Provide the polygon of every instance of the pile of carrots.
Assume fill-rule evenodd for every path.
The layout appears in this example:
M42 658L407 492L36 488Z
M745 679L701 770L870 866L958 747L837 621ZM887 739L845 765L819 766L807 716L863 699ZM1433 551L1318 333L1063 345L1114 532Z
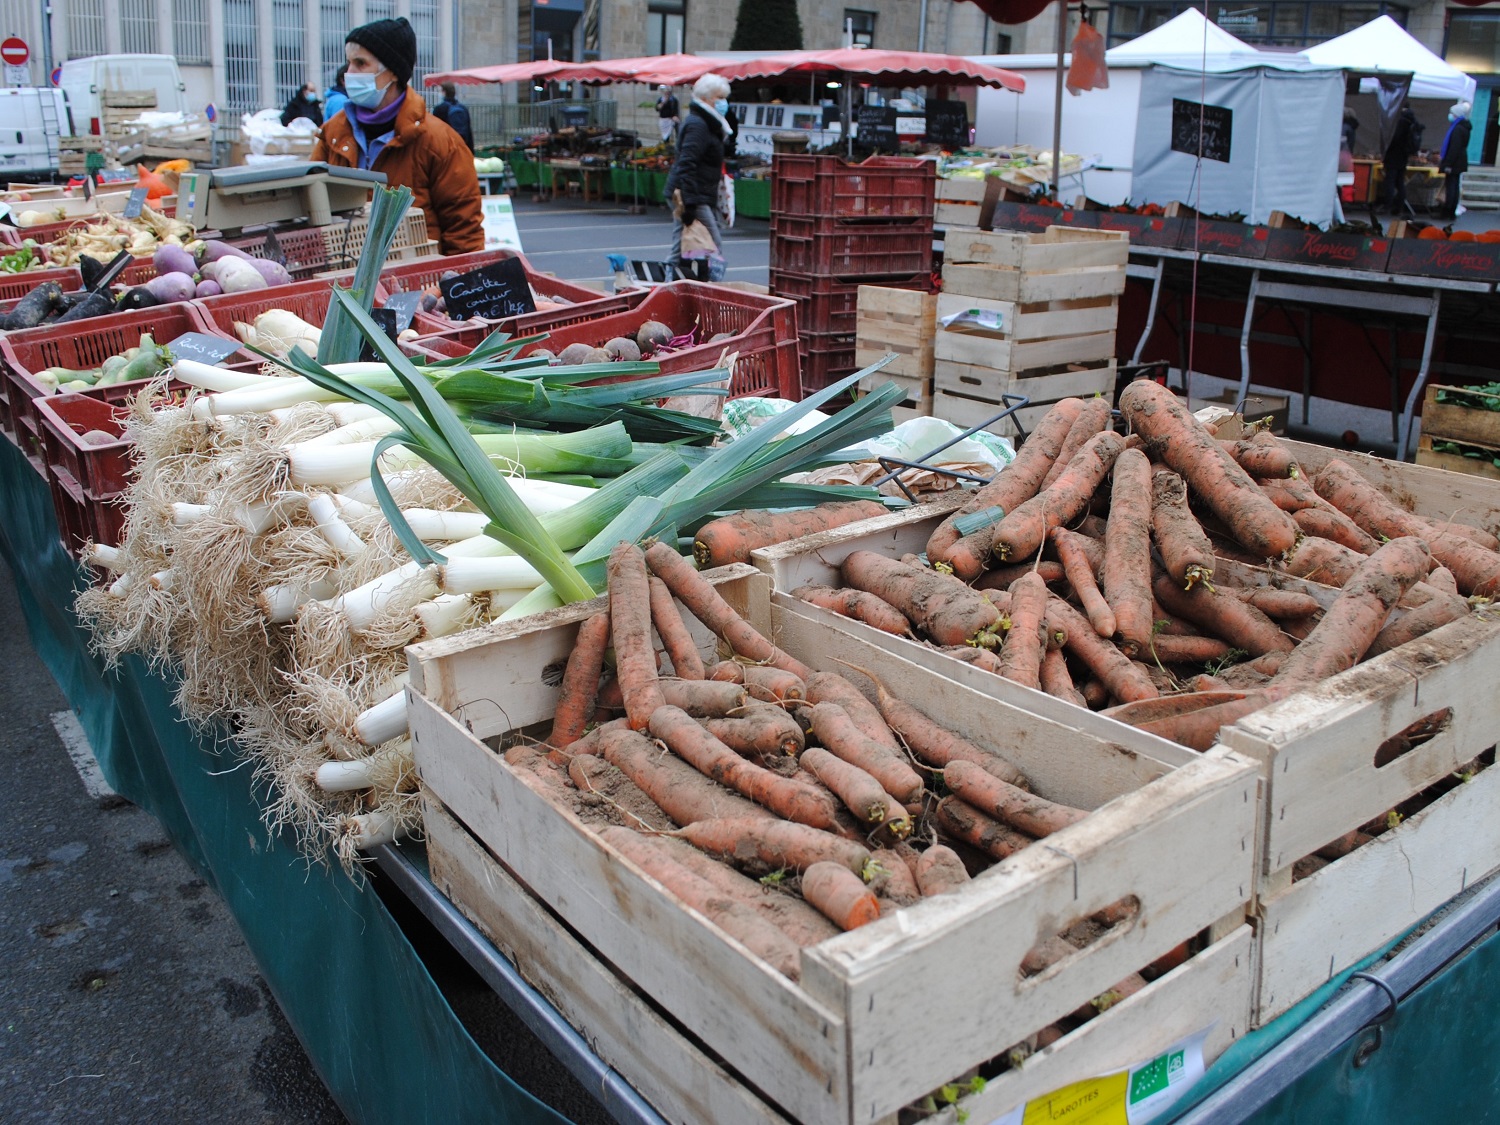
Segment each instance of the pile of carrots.
M563 673L555 722L544 744L514 747L505 756L521 777L559 807L608 803L612 824L601 837L792 980L799 975L799 950L927 897L956 889L981 869L1088 815L1035 794L1018 768L998 754L956 734L858 669L874 685L873 698L837 671L811 669L753 628L686 559L665 543L642 549L622 542L608 563L608 608L584 621ZM1037 974L1134 914L1139 903L1128 898L1038 944L1020 969ZM1186 948L1128 980L1048 1034L1053 1038L1182 961ZM732 658L704 664L678 604L724 642Z
M1164 387L1143 379L1122 391L1120 410L1131 437L1115 433L1106 401L1063 400L1045 416L1010 466L934 530L923 557L892 558L857 550L842 563L843 591L804 587L793 594L891 633L915 635L1011 680L1108 714L1198 750L1213 745L1222 726L1462 617L1500 592L1500 541L1483 530L1406 513L1345 463L1331 460L1311 481L1302 474L1289 448L1264 430L1239 441L1220 440Z

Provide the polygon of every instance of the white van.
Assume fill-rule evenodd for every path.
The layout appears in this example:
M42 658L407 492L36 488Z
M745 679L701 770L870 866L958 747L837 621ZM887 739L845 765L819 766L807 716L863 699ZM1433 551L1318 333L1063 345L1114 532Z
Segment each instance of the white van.
M68 131L68 120L62 90L48 87L0 88L0 179L11 178L49 177L58 167L58 137Z
M187 112L185 85L174 56L161 54L118 54L92 56L67 61L62 65L59 85L66 97L75 134L100 134L101 95L105 90L124 91L154 90L158 96L156 110L166 112Z

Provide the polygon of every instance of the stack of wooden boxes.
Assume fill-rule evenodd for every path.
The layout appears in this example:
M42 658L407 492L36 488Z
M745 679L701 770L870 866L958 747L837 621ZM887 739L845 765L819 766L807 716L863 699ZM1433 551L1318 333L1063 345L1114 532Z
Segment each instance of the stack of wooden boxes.
M963 426L979 425L1023 397L1029 402L1011 418L994 425L998 433L1015 433L1015 420L1028 431L1052 403L1068 396L1112 395L1115 381L1115 341L1119 295L1124 291L1129 243L1125 233L1054 226L1039 234L951 227L946 231L942 294L937 299L934 345L933 413Z
M937 294L871 285L860 285L858 293L855 364L862 369L894 353L894 358L876 373L861 380L860 392L867 393L887 383L896 383L906 390L906 398L891 411L896 422L932 414L933 357Z

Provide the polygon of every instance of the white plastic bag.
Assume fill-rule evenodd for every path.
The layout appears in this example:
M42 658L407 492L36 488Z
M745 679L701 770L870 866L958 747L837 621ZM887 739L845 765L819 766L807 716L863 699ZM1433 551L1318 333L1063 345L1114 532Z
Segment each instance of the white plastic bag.
M727 171L721 175L718 189L717 208L720 229L728 229L734 226L736 212L735 207L735 190L734 181Z

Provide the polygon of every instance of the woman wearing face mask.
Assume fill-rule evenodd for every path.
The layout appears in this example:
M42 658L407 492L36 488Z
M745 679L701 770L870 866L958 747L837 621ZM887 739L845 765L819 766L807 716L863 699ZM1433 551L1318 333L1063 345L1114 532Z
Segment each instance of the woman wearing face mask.
M716 205L725 157L725 143L734 133L725 116L728 110L729 82L715 74L706 74L694 84L692 103L681 127L678 154L666 182L666 202L673 207L675 192L681 192L681 213L674 212L673 238L670 262L681 270L681 242L684 223L696 220L704 224L710 233L718 254L722 259L722 241L716 217Z
M284 109L281 118L282 126L288 126L295 119L304 118L316 125L322 124L322 113L319 107L319 95L316 89L309 83L300 88Z
M1467 150L1470 142L1472 127L1468 118L1471 108L1470 103L1461 100L1450 107L1449 118L1450 123L1440 151L1439 169L1445 176L1444 195L1438 217L1448 219L1456 218L1460 200L1462 174L1468 170Z
M416 59L416 35L406 18L377 20L352 30L346 38L344 87L350 103L325 123L311 159L338 166L363 168L385 173L389 186L407 186L413 193L413 204L425 213L429 237L438 240L440 253L450 255L484 249L479 183L469 148L449 126L429 114L424 99L408 90Z

